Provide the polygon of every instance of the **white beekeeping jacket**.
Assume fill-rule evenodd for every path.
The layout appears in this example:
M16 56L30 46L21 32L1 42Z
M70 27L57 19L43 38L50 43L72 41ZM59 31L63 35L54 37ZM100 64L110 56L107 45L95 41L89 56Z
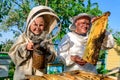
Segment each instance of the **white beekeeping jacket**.
M70 32L68 33L67 33L61 41L61 42L58 47L58 53L65 66L65 71L79 70L83 70L92 72L97 73L96 66L93 65L89 63L87 63L83 66L80 65L72 61L70 58L71 55L78 55L79 57L83 57L84 52L86 44L88 37L88 35L84 36L78 34L74 32ZM111 35L107 35L104 42L103 41L104 45L102 46L106 47L105 46L109 48L113 47L114 43L113 37Z

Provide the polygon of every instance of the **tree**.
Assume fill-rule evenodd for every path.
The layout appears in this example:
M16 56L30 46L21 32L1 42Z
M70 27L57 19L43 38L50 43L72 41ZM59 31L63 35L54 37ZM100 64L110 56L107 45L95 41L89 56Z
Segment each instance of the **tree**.
M101 9L100 11L97 3L92 3L90 2L92 1L88 0L86 5L84 2L86 1L82 0L65 0L67 1L62 0L58 1L59 0L55 0L53 1L48 1L48 6L52 7L58 15L60 18L62 26L62 28L59 34L56 38L55 40L60 40L64 35L65 33L69 31L68 27L71 23L70 18L80 13L85 12L95 16L100 15L102 13Z
M11 6L10 10L8 14L4 19L4 22L3 20L1 24L2 24L0 27L3 31L12 31L15 35L16 38L18 36L24 31L25 27L25 22L28 14L30 10L30 4L28 3L31 3L27 0L21 1L21 2L16 0L12 0L10 1L12 4L12 8Z
M0 45L0 51L3 52L9 52L10 47L13 45L13 41L11 40L7 40L6 42L2 42Z
M12 4L11 5L10 0L0 0L0 23L1 23L3 18L4 18L4 16L8 15L8 13ZM0 37L2 37L2 34L0 32ZM1 31L2 31L1 27L0 30ZM2 24L0 24L0 25L1 25Z
M99 8L98 3L91 3L91 0L86 0L86 2L83 0L11 0L8 2L12 4L11 5L10 9L8 13L8 15L6 15L0 24L1 24L0 26L0 30L3 31L12 31L14 33L14 37L18 37L25 29L26 25L26 20L29 12L32 7L39 5L46 5L52 8L56 13L59 17L60 18L60 22L62 25L61 31L60 32L57 37L53 40L55 44L58 44L59 40L61 40L61 39L66 33L67 32L69 31L68 27L71 23L70 18L80 13L85 12L95 16L101 15L102 13L102 12ZM5 6L7 6L6 4Z
M48 1L46 0L46 3L45 0L34 0L36 1L30 0L22 0L20 1L16 0L12 0L8 2L12 3L12 7L11 7L9 12L5 19L4 18L4 22L0 23L3 25L1 26L0 27L3 31L12 31L15 35L15 37L19 36L25 29L26 25L25 26L26 19L31 8L38 5L45 5L45 4L55 10L55 11L60 18L62 26L62 27L61 31L56 39L61 39L64 34L68 31L68 27L70 23L70 22L69 18L74 16L78 14L79 13L83 12L92 13L90 14L97 16L95 15L99 15L103 12L101 11L100 11L97 3L92 3L90 2L92 1L88 0L87 4L84 3L84 0L65 0L67 1L62 0L58 1L59 0L52 0Z
M8 15L8 13L12 4L11 5L10 0L0 0L0 22L2 22L2 20L4 17L4 16Z
M117 43L118 46L120 46L120 32L115 32L113 35L116 43Z

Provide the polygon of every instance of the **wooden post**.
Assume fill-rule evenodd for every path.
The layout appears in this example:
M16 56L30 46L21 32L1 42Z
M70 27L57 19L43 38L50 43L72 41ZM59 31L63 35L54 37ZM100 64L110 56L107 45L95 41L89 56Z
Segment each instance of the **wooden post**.
M45 5L46 7L48 4L48 0L46 0Z

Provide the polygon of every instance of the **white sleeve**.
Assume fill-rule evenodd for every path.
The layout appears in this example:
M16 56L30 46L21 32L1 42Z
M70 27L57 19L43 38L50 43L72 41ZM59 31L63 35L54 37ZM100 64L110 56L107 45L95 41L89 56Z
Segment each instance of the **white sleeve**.
M70 44L70 40L68 35L66 35L61 41L61 42L58 46L58 53L59 57L66 66L72 65L74 63L71 59L70 56L71 56L69 52Z
M114 47L114 39L112 35L113 34L111 34L108 32L106 32L105 35L105 37L102 44L102 49L109 49Z

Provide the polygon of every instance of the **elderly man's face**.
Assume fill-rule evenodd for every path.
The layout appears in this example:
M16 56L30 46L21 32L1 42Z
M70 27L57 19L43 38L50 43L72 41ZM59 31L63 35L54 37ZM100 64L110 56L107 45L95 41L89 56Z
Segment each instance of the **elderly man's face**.
M87 33L90 28L90 23L91 25L90 21L88 17L83 17L79 18L77 21L76 19L75 25L76 27L75 32L79 34L82 34L83 35Z

